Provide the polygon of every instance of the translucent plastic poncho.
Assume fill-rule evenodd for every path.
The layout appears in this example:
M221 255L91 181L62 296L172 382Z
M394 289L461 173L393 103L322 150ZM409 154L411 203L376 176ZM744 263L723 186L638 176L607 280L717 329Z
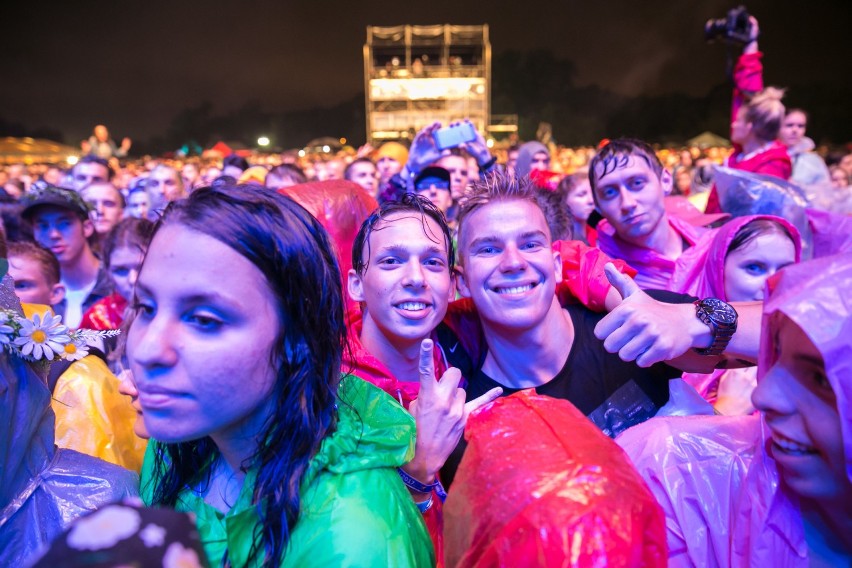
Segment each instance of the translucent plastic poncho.
M57 449L54 444L54 415L50 407L50 394L43 380L30 365L15 355L0 350L0 566L24 566L75 518L104 504L137 494L138 478L136 474L98 459L69 450ZM16 306L9 276L0 284L0 306L10 308Z
M716 167L715 182L722 209L735 217L750 215L772 215L784 218L795 226L802 238L802 257L807 259L812 257L811 244L811 236L805 210L811 205L804 190L794 183L773 176L754 173L726 167Z
M537 394L530 389L497 400L469 419L465 433L468 444L445 505L445 566L665 566L666 556L663 516L652 496L621 450L569 402Z
M343 290L347 289L348 270L352 268L352 253L353 243L363 221L378 207L378 203L369 193L356 183L344 180L330 180L319 182L311 182L280 189L279 193L291 198L311 213L331 235L337 255L343 281ZM358 305L345 294L348 307Z
M771 434L760 415L740 417L698 417L653 419L625 431L616 441L627 451L666 513L667 537L671 566L694 566L804 567L809 565L808 550L802 518L795 496L783 489L775 462L766 449ZM852 297L852 254L834 239L838 254L787 267L770 280L771 293L764 307L764 329L769 330L774 317L781 312L802 329L820 352L826 364L826 375L836 395L843 442L843 460L848 478L852 483ZM765 332L761 338L758 380L767 372L775 352L773 333ZM822 235L826 241L833 241L831 235Z

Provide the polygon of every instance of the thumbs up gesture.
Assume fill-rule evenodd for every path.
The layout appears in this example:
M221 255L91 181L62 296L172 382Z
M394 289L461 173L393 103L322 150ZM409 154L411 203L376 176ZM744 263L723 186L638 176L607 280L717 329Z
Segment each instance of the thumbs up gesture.
M694 307L691 303L683 304L671 304L657 301L641 290L635 282L628 276L620 272L609 262L605 267L605 272L609 281L622 297L622 302L598 323L595 329L596 337L604 341L604 348L611 353L617 353L623 361L634 361L641 367L648 367L658 362L672 360L686 353L692 346L693 336L686 331L694 326L697 320Z

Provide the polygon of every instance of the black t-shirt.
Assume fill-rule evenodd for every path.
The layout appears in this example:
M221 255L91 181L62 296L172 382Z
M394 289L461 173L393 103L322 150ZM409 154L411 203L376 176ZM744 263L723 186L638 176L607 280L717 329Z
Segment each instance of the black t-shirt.
M607 435L613 438L627 428L645 421L653 416L668 402L669 394L668 380L681 376L681 371L661 362L648 368L641 368L633 362L624 362L616 355L606 351L601 340L594 336L594 327L607 314L595 313L580 305L566 305L566 309L572 319L575 335L569 355L561 371L551 380L535 389L536 393L570 401ZM471 400L498 386L503 387L503 397L523 389L508 388L486 375L480 368L470 376L466 388L467 400ZM441 478L447 487L451 482L466 447L466 443L463 438L441 471ZM676 295L664 298L672 303L689 301L688 297Z

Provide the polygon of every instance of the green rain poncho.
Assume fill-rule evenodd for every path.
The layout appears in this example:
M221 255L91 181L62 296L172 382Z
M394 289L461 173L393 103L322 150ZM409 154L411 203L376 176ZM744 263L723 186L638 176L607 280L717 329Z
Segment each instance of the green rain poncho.
M339 387L339 416L336 430L323 440L319 451L312 459L302 484L300 517L294 528L281 566L367 566L384 567L433 566L435 562L433 548L421 516L395 469L413 457L415 426L413 418L380 389L354 376L346 376ZM259 519L256 506L251 503L255 472L249 472L238 500L226 515L204 502L200 495L188 489L181 494L176 510L195 513L200 534L211 565L221 565L226 550L232 566L247 566L255 526ZM151 504L153 492L153 458L158 444L149 444L142 470L141 493L146 504Z

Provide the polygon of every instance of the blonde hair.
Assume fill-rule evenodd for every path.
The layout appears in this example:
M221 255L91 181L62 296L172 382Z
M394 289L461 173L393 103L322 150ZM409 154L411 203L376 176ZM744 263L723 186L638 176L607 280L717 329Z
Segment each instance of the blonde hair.
M746 121L753 124L753 132L758 138L768 141L776 139L786 114L786 108L781 101L785 93L784 89L773 87L767 87L752 97L746 108Z

